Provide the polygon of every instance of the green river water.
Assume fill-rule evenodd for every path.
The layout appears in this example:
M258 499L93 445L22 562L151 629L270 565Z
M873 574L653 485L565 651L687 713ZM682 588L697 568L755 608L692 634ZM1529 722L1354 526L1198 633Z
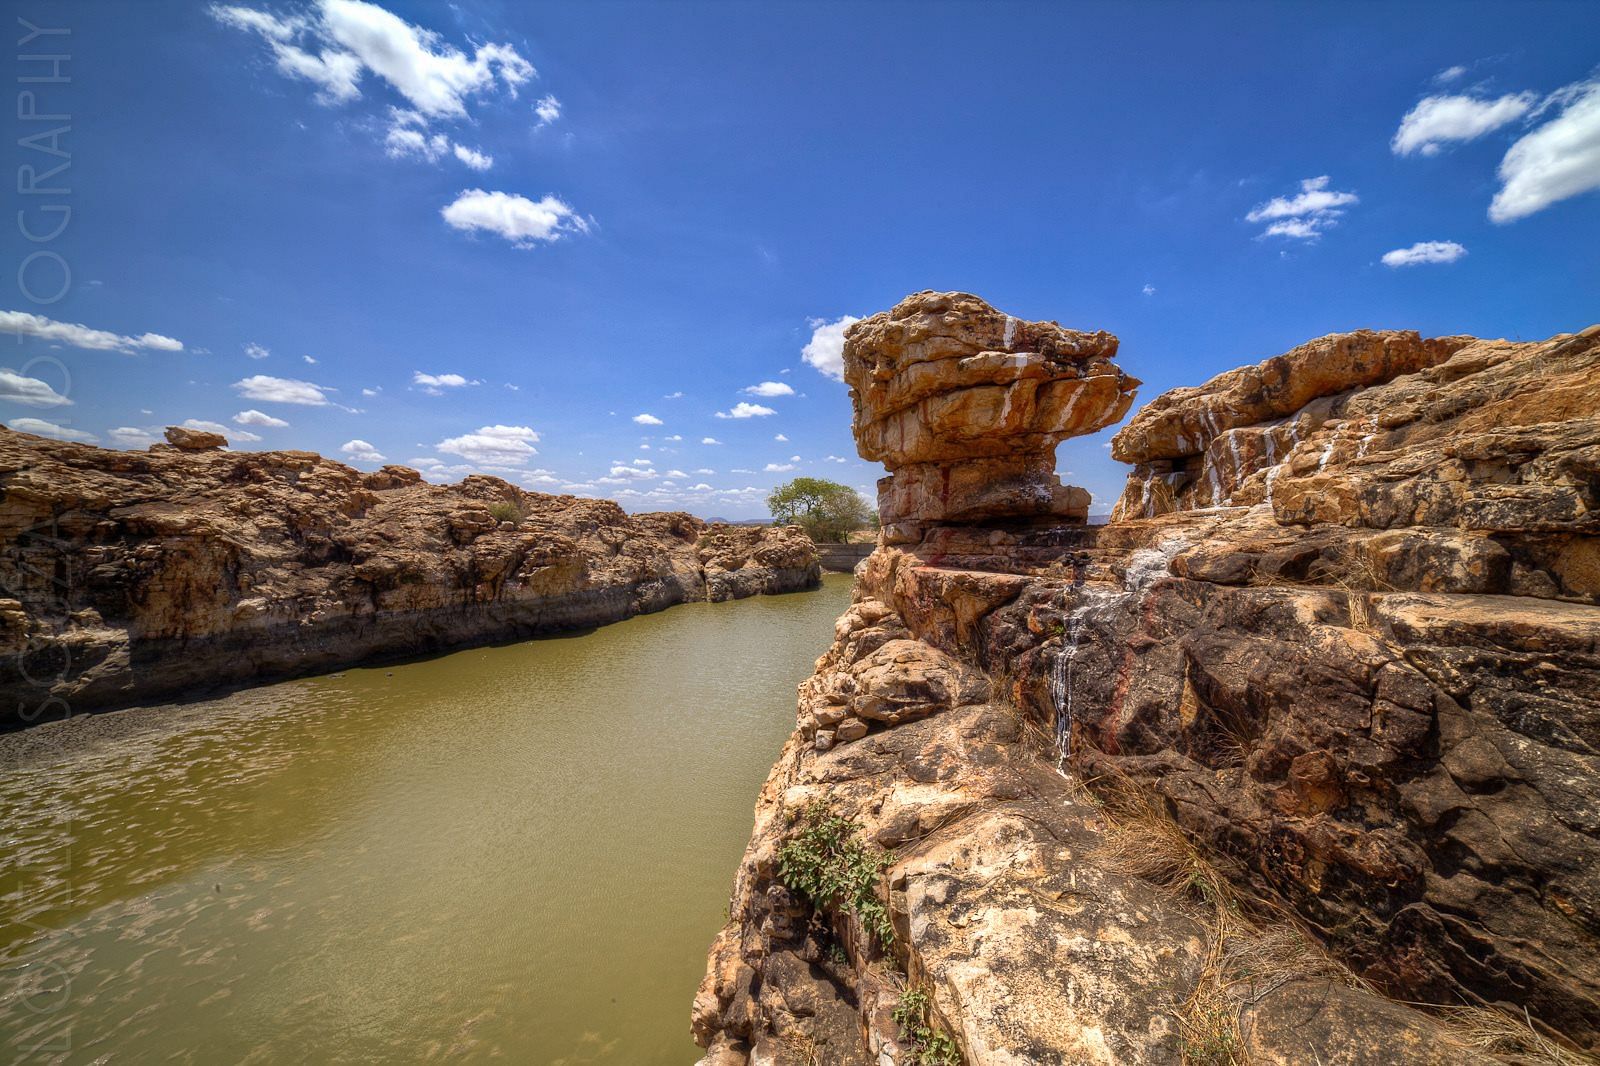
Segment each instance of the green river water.
M689 1007L750 829L755 796L793 723L795 688L830 641L832 623L848 604L850 577L830 574L820 592L681 606L586 633L266 686L199 703L92 716L0 738L0 1056L6 1063L226 1063L447 1062L688 1064L697 1056L688 1034Z

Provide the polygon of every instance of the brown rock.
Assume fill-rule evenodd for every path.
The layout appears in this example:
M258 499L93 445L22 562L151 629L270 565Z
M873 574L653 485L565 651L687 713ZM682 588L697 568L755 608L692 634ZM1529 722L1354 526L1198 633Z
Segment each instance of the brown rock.
M180 451L195 452L225 448L228 444L226 437L218 433L175 426L168 426L163 433L167 442Z
M1065 329L1052 322L1020 322L970 294L924 292L908 297L894 308L852 325L846 332L844 376L851 389L857 447L864 458L885 463L892 473L878 485L880 518L887 525L972 521L1000 517L1051 517L1082 522L1087 510L1087 493L1062 487L1054 475L1054 450L1060 439L1096 431L1125 414L1138 383L1113 363L1118 341L1104 331L1091 334Z

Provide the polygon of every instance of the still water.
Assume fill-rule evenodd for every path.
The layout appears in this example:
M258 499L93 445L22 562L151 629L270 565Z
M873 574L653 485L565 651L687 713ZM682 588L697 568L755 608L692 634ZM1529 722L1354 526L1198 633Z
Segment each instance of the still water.
M850 577L829 574L821 592L682 606L587 633L263 687L203 703L119 712L0 738L0 1061L10 1062L141 1063L449 1062L687 1064L697 1056L687 1034L689 1007L752 823L754 798L793 723L794 688L830 641L832 623L848 604Z

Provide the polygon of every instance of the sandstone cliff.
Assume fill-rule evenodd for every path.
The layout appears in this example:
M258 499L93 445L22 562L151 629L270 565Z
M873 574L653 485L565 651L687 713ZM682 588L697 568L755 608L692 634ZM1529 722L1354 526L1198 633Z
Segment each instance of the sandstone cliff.
M494 477L473 476L451 486L429 485L412 469L392 465L369 474L305 451L231 453L217 435L182 431L146 452L119 452L0 430L0 702L5 720L32 723L98 707L182 695L225 683L278 678L348 665L372 657L393 657L602 624L689 600L717 600L813 587L820 579L814 548L799 529L712 526L681 512L628 516L615 502L524 492Z
M854 603L800 694L798 726L757 802L756 825L692 1018L709 1063L1438 1063L1567 1061L1600 1041L1600 469L1600 326L1577 334L1529 344L1365 332L1330 337L1149 403L1116 437L1115 454L1136 467L1110 526L1083 527L1069 508L949 509L941 481L883 485L903 520L859 572ZM925 359L999 365L1017 336L1056 335L1042 323L995 331L995 311L972 296L922 294L848 332L845 356L863 455L883 455L875 397L923 387ZM1003 419L1004 394L945 437L986 441L977 459L1119 419L1122 388L1067 418L1064 406L1038 424ZM938 355L919 353L875 324L914 315L937 318ZM1074 371L1052 361L1034 390ZM958 449L939 447L928 460L960 464ZM889 370L863 390L863 365Z

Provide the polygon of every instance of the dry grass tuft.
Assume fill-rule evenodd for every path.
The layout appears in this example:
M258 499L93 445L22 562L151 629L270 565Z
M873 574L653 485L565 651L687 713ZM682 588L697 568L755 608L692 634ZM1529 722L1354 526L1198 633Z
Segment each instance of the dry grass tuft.
M1496 1056L1510 1056L1520 1063L1535 1063L1544 1066L1595 1066L1600 1060L1594 1056L1562 1047L1539 1032L1526 1013L1521 1017L1492 1007L1480 1006L1457 1006L1438 1009L1438 1016L1452 1036L1463 1045Z

